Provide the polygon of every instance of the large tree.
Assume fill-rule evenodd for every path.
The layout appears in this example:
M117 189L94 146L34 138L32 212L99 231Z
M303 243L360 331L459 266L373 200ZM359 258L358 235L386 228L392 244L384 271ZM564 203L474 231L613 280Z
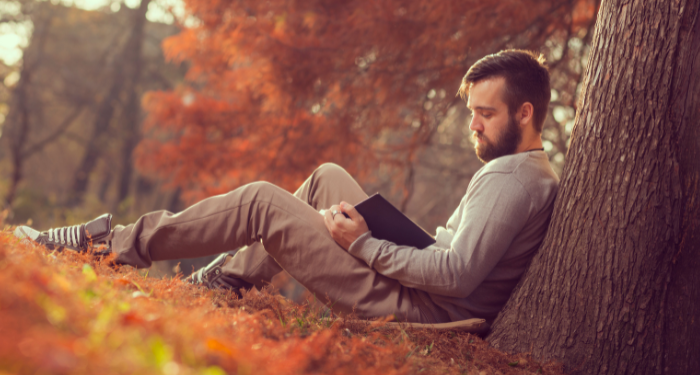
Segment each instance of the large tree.
M576 121L550 228L542 247L504 310L495 322L489 341L497 348L508 351L530 352L538 359L561 359L571 374L687 374L700 372L700 195L698 191L700 178L700 4L696 1L638 1L612 0L604 2L599 14Z

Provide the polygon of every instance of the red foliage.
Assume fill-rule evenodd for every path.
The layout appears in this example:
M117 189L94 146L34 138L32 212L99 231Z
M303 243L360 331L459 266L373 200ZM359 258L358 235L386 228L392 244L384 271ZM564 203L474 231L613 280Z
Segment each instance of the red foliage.
M418 146L433 132L446 109L457 100L453 97L470 63L485 54L507 47L539 48L548 36L560 30L574 31L592 17L593 1L456 1L306 1L245 1L186 0L187 12L200 21L199 26L183 30L163 44L168 58L189 64L186 82L171 92L152 92L143 99L148 113L147 137L137 151L140 169L156 173L185 188L191 200L226 191L250 180L269 180L292 190L319 164L331 161L342 165L361 179L383 162L385 174L392 172L391 166L402 166L413 157Z
M306 305L297 305L267 290L247 293L242 300L227 291L212 291L189 285L178 279L157 279L147 277L133 268L114 266L109 259L99 260L91 256L67 251L63 253L49 252L40 247L18 243L8 230L0 235L0 372L50 374L144 374L148 373L181 374L198 373L202 374L245 373L263 374L306 373L340 374L351 373L375 374L436 373L516 374L531 373L560 374L559 366L554 364L542 365L522 355L510 356L497 352L475 336L451 332L381 329L381 323L350 322L339 319L323 319L322 314Z

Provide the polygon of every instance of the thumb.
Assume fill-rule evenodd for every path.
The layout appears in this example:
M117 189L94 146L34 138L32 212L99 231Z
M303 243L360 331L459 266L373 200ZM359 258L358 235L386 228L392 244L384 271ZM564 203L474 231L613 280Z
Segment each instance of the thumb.
M341 202L340 207L342 212L346 213L350 218L351 220L356 221L363 219L362 215L355 209L355 207L345 202Z

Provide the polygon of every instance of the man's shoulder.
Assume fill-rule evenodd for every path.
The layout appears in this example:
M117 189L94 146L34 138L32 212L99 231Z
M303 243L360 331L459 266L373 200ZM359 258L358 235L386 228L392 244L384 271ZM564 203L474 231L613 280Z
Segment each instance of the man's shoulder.
M489 174L509 174L518 179L521 183L528 182L528 180L547 180L547 182L553 182L558 183L559 179L555 172L551 169L546 153L539 151L531 151L508 155L497 158L486 164L477 174L481 176Z
M523 155L526 153L519 153L499 157L489 162L481 168L480 175L484 175L492 173L506 174L510 174L514 172L518 167L528 159L528 155Z
M550 166L546 153L539 151L533 151L503 156L493 160L486 164L475 176L476 179L489 180L497 180L502 183L507 183L508 179L512 179L514 185L519 185L530 195L543 195L548 196L556 193L558 189L559 178Z

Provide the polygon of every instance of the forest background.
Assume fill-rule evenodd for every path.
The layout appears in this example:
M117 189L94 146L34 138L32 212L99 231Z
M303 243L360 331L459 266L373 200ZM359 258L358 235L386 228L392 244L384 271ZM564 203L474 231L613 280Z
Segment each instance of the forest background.
M111 211L117 224L128 224L147 211L164 209L176 212L201 199L255 180L267 180L293 191L318 165L335 161L357 177L367 193L380 192L429 232L445 222L463 196L472 174L482 166L474 154L467 109L455 94L464 73L475 60L505 48L527 48L544 54L549 62L552 84L552 100L543 135L545 149L556 172L563 168L598 6L597 1L352 1L254 1L222 2L207 0L70 2L21 0L0 2L0 196L10 224L28 223L41 228L74 224ZM208 262L208 258L154 263L149 276L186 274ZM303 299L303 289L282 275L275 282L288 297Z

